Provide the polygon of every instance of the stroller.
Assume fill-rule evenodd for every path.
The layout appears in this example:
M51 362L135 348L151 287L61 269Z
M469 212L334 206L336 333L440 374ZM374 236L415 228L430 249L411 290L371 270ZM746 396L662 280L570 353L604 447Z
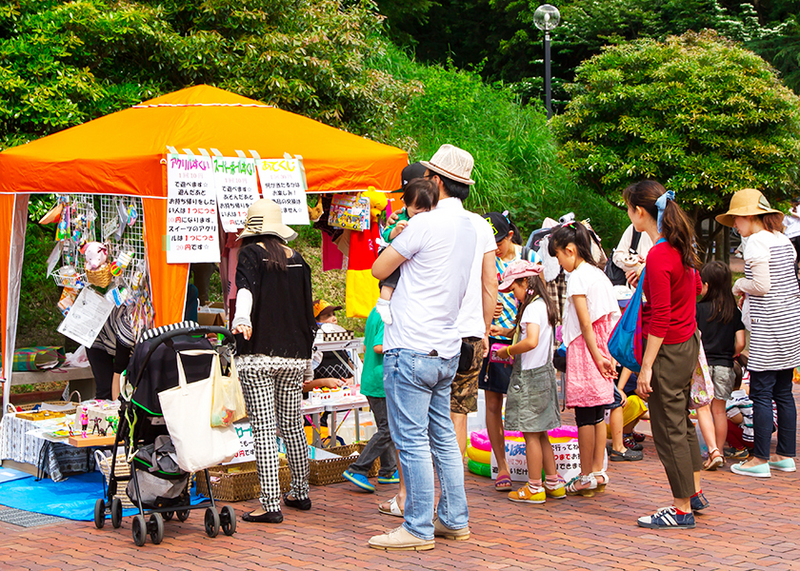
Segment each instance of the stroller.
M205 531L209 537L217 536L221 528L225 535L235 534L236 518L234 510L228 505L217 511L213 496L208 470L203 470L210 499L191 506L189 495L190 473L182 471L178 466L158 398L158 393L178 385L177 352L213 348L205 334L222 334L226 341L221 347L228 351L236 344L232 333L223 327L201 326L193 322L181 322L145 332L134 349L126 375L128 380L120 395L121 404L115 442L109 464L108 485L104 485L104 498L96 501L94 515L95 526L100 530L110 514L113 529L120 528L122 519L122 502L117 495L119 482L127 482L125 492L139 512L132 519L132 536L136 546L143 546L149 534L154 545L162 542L164 535L164 521L170 521L175 515L181 522L187 519L191 510L205 509ZM188 383L209 377L212 355L198 355L181 355ZM117 453L122 443L126 462L117 463Z

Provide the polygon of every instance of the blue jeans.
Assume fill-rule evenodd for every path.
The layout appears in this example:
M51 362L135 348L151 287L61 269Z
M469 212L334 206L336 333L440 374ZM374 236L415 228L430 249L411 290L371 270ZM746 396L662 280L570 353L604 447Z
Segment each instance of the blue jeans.
M778 428L776 454L788 457L796 457L796 410L795 403L792 393L792 384L793 368L775 371L750 371L750 389L749 396L753 403L754 444L753 455L758 458L768 460L770 456L770 446L774 423L772 401L776 402Z
M458 356L448 359L428 355L405 349L391 349L384 354L384 386L386 393L391 434L399 454L407 496L404 508L405 528L416 537L427 540L433 538L434 495L435 491L433 469L434 465L440 482L441 492L437 513L442 524L451 529L461 529L468 526L468 511L464 483L464 466L450 414L450 389L458 364Z

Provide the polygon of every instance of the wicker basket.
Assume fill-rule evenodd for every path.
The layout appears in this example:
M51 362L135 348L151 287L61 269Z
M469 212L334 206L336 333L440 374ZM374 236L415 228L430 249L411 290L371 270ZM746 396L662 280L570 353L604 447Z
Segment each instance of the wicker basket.
M74 402L60 401L39 401L39 402L16 405L9 403L8 407L9 407L8 411L13 413L14 412L19 412L15 409L19 408L23 411L29 411L38 406L42 404L61 405L71 404L73 406L72 410L63 411L67 414L74 413L78 403Z
M110 264L106 263L95 270L86 269L86 278L89 284L104 288L111 284L112 276L109 265Z
M107 487L109 482L112 456L107 456L100 450L95 450L95 459L105 479ZM125 459L124 454L117 454L114 472L116 477L126 477L130 475L130 466ZM126 486L118 486L117 492L114 497L120 499L122 504L123 508L138 508L128 497L125 491Z
M344 482L345 480L342 474L349 466L353 462L353 458L349 456L357 451L362 452L367 442L357 442L353 444L331 448L326 450L342 457L339 459L309 460L310 468L309 482L311 485L322 486L335 483ZM377 476L380 465L379 460L376 459L368 474L368 478Z
M215 500L234 502L257 498L260 494L260 487L255 462L247 462L245 463L222 466L217 466L209 468L212 490ZM281 492L288 492L290 488L291 474L285 459L281 458L281 464L279 470L279 479ZM202 473L196 473L197 493L208 497L209 495L205 478Z

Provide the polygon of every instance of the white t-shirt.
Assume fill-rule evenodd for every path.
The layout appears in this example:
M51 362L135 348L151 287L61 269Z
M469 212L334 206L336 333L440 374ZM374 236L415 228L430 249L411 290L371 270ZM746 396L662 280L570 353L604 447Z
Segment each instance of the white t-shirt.
M529 324L534 324L539 326L539 338L537 346L533 349L525 353L519 355L520 360L521 369L526 370L530 370L547 364L551 357L552 347L552 328L549 323L545 301L540 298L535 300L528 305L523 313L520 324L520 340L526 339L527 335Z
M384 349L409 349L426 354L434 350L443 358L452 358L460 352L461 338L456 322L467 288L477 240L475 227L463 208L438 207L432 211L420 213L410 219L407 227L392 243L391 247L407 260L402 265L400 280L392 298L393 323L384 328Z
M581 335L580 325L572 296L582 295L586 297L589 314L592 324L605 315L612 315L613 318L618 319L620 315L619 306L611 282L601 269L585 261L568 275L562 334L564 343L568 346L572 341Z
M464 209L461 200L454 198L447 198L440 200L436 208L459 209L468 216L477 233L477 242L473 257L466 291L457 320L457 327L462 338L471 337L483 337L487 331L483 316L482 277L483 258L486 253L494 253L497 247L491 225L480 215Z

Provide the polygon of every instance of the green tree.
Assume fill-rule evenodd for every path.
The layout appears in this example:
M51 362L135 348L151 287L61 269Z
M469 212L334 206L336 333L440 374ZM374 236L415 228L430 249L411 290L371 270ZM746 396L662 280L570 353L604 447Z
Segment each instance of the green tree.
M351 2L346 8L334 0L204 0L196 2L177 0L75 0L68 2L52 0L17 0L0 7L0 147L18 144L72 126L164 93L200 83L213 85L364 134L380 130L391 121L414 89L366 65L366 60L385 50L385 41L380 38L381 20L369 1Z
M698 224L726 207L731 193L745 187L760 188L773 203L796 196L800 155L800 104L797 96L781 84L774 69L761 58L712 32L689 33L659 42L649 39L616 45L585 62L577 70L575 83L570 88L573 98L564 114L553 119L554 130L562 145L559 156L580 181L611 202L621 204L621 191L632 181L654 177L676 192L677 198L693 214Z

